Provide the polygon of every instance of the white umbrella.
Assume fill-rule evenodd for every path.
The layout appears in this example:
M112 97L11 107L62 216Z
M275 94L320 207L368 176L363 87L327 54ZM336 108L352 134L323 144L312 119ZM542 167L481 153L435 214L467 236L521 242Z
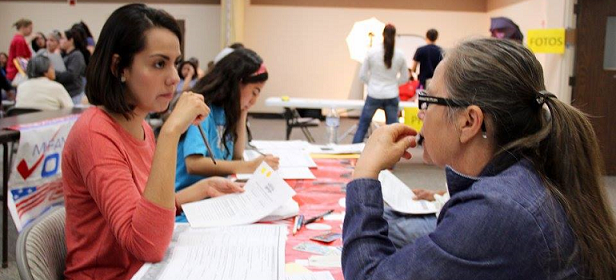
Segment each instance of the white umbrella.
M347 45L352 59L357 61L363 63L366 53L371 47L380 45L383 41L383 37L382 35L385 24L373 17L366 20L355 22L351 31L346 39Z

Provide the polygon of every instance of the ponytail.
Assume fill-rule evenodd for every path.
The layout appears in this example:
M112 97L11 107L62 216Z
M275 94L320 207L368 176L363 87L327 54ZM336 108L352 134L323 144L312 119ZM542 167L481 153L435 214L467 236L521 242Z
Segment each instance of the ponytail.
M384 62L388 70L389 69L390 69L392 65L392 61L394 52L395 40L395 36L396 30L394 26L390 24L387 24L383 31L384 41L383 43L384 47Z
M544 177L548 189L559 201L565 210L579 247L580 258L584 268L583 275L592 279L616 279L616 228L613 214L605 190L603 179L603 163L595 133L587 117L577 109L554 98L548 98L545 103L549 109L551 119L546 127L550 131L549 136L542 141L538 150L539 154L534 161Z

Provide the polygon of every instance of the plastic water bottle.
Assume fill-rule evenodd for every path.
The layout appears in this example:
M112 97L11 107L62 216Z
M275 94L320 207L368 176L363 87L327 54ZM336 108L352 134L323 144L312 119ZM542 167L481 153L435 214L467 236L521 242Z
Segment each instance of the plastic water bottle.
M338 136L337 134L338 128L340 124L340 120L339 116L336 111L335 108L331 108L331 109L327 116L326 115L327 143L330 144L337 144L338 140Z

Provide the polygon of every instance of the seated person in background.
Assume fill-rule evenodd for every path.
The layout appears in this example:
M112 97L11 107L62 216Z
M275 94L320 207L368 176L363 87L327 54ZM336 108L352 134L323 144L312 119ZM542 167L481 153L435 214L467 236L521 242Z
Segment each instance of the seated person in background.
M208 155L198 128L194 126L190 126L179 142L177 156L177 175L175 185L175 190L179 191L203 178L216 175L223 176L239 173L252 173L264 161L273 168L277 169L279 159L270 155L260 157L250 161L243 161L243 153L247 140L246 125L248 110L256 101L268 78L268 73L261 58L254 51L247 49L238 49L225 57L203 78L198 81L193 91L203 96L211 111L207 118L201 124L212 149L213 155ZM217 165L207 156L211 156L217 159Z
M200 79L204 77L205 75L205 71L204 71L200 68L200 64L198 59L196 57L192 57L187 60L191 62L196 66L197 72L197 79Z
M396 124L379 128L369 139L356 165L352 182L347 185L346 212L343 229L342 267L345 279L612 279L616 277L616 224L605 192L601 169L603 165L595 133L586 116L577 109L560 101L545 89L542 67L530 50L513 41L487 38L463 42L451 51L438 66L427 92L418 96L421 111L424 154L438 166L445 167L450 200L442 207L435 231L397 250L388 237L388 223L383 217L383 203L380 183L376 179L380 171L394 165L401 157L410 158L408 148L415 146L417 132L405 125Z
M239 186L224 178L214 177L198 181L178 193L174 192L175 169L168 167L175 165L177 144L181 134L192 124L198 124L210 113L200 94L183 93L156 140L145 118L148 112L166 110L179 80L175 66L180 56L181 32L174 18L164 11L153 9L142 4L129 4L116 9L104 24L100 36L100 43L96 45L88 71L87 96L94 106L84 112L73 126L67 138L62 157L63 186L66 209L66 222L65 229L67 250L65 277L69 279L130 279L145 262L158 262L162 260L170 243L174 227L174 219L180 204L222 194L244 191Z
M176 95L189 90L194 87L196 83L198 78L197 73L197 66L193 62L187 61L183 61L177 67L180 80L176 88Z
M245 47L242 43L236 42L221 50L215 57L213 61L214 64L216 64L225 57L229 54L238 49L244 48Z
M29 79L22 83L18 86L15 107L20 108L31 108L43 110L56 110L66 108L73 108L73 103L71 97L62 85L54 81L55 77L55 71L51 63L49 58L43 55L38 55L29 60L26 71Z
M2 74L6 76L6 68L8 61L8 55L4 52L0 52L0 71Z
M60 44L61 35L59 31L55 30L48 34L47 39L46 48L39 50L35 55L44 55L48 57L51 61L51 63L57 73L66 71L66 67L63 59L61 55Z

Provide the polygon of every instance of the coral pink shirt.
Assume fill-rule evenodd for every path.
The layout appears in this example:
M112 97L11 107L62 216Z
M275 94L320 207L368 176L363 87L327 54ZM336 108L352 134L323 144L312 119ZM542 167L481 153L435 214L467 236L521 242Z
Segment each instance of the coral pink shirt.
M16 33L10 44L7 64L6 68L7 72L7 78L12 81L16 75L18 71L14 64L13 60L18 57L21 57L26 59L30 59L31 55L30 49L26 41L24 36L18 33ZM25 71L27 69L22 69Z
M149 176L155 148L155 140L150 126L144 121L145 140L138 140L133 137L100 108L91 108L82 114L72 128L66 141L62 158L62 166L66 212L66 224L65 228L67 251L65 276L69 279L130 279L145 262L158 262L163 258L171 239L174 226L175 209L162 208L145 199L142 195Z

